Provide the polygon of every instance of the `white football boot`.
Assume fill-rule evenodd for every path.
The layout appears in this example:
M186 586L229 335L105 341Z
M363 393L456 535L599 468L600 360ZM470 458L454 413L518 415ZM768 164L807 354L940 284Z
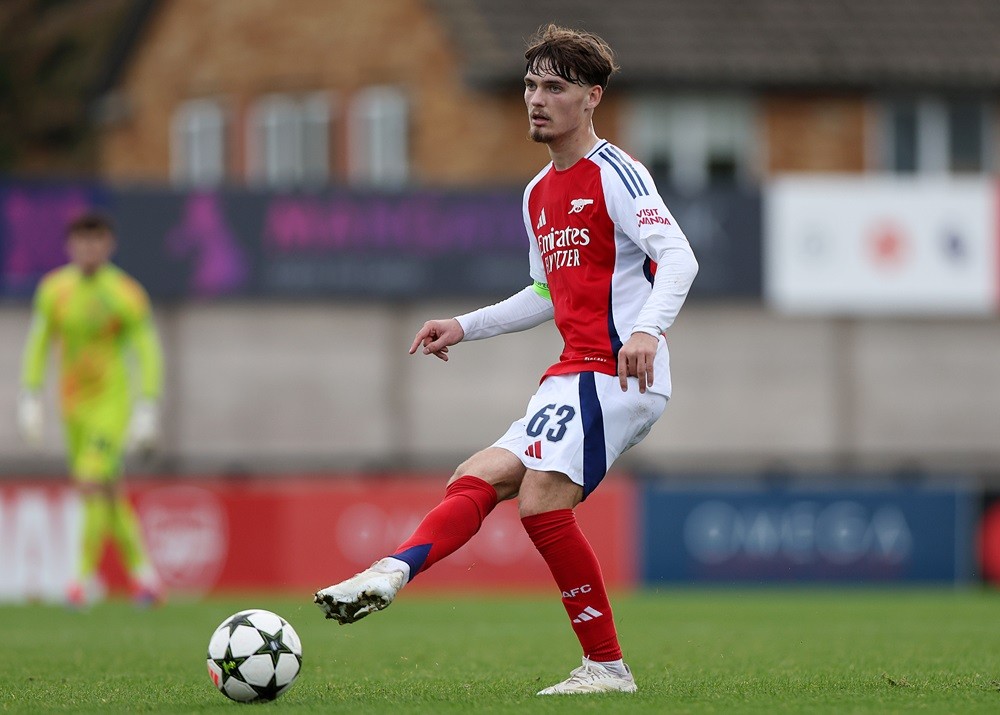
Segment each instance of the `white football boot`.
M375 563L371 567L344 581L330 586L315 593L314 601L325 614L327 618L333 619L342 625L354 622L374 612L388 607L406 582L406 575L403 571L387 569L387 558Z
M625 665L626 673L623 677L617 674L598 662L592 661L584 657L582 666L572 670L569 678L552 686L539 691L536 695L579 694L605 692L624 692L631 693L637 691L637 687L631 672Z

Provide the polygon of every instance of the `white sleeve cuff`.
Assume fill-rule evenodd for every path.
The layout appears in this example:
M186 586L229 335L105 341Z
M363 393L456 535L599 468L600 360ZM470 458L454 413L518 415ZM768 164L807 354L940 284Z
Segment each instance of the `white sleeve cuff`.
M657 338L663 334L663 330L655 326L637 325L633 328L632 333L644 333Z

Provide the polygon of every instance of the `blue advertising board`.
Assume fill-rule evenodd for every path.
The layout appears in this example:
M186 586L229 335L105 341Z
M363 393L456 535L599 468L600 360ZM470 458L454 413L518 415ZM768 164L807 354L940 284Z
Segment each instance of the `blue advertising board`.
M651 484L645 487L642 500L641 574L643 582L761 584L775 582L847 582L870 583L913 582L963 582L972 578L972 532L976 502L971 492L958 488L922 488L899 486L872 488L841 488L689 489Z

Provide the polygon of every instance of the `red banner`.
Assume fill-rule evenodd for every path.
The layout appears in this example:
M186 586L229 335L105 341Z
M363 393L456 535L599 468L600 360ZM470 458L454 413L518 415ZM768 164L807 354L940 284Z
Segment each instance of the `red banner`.
M407 537L426 512L442 499L445 477L391 475L376 477L317 477L234 480L133 481L129 490L140 516L152 560L170 591L193 593L254 589L310 592L349 576L390 552ZM57 597L71 576L77 542L78 502L69 487L43 487L21 484L0 487L0 582L8 585L0 592L0 600ZM411 583L415 589L529 589L553 588L550 573L521 527L515 502L501 503L470 543ZM577 511L578 518L600 559L609 587L632 587L636 576L636 492L630 480L612 475ZM113 586L121 582L120 567L106 562L103 573Z

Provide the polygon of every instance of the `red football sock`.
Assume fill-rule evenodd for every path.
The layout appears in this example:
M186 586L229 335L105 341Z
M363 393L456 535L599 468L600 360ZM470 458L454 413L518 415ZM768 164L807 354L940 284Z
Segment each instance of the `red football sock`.
M463 476L448 485L444 499L427 514L410 537L391 556L410 565L410 579L452 553L469 541L479 530L484 519L498 503L495 489L485 481L473 476Z
M522 519L525 530L546 562L562 594L562 599L586 658L602 662L617 660L622 658L611 609L599 563L593 550L577 523L573 509L562 509L529 516Z

